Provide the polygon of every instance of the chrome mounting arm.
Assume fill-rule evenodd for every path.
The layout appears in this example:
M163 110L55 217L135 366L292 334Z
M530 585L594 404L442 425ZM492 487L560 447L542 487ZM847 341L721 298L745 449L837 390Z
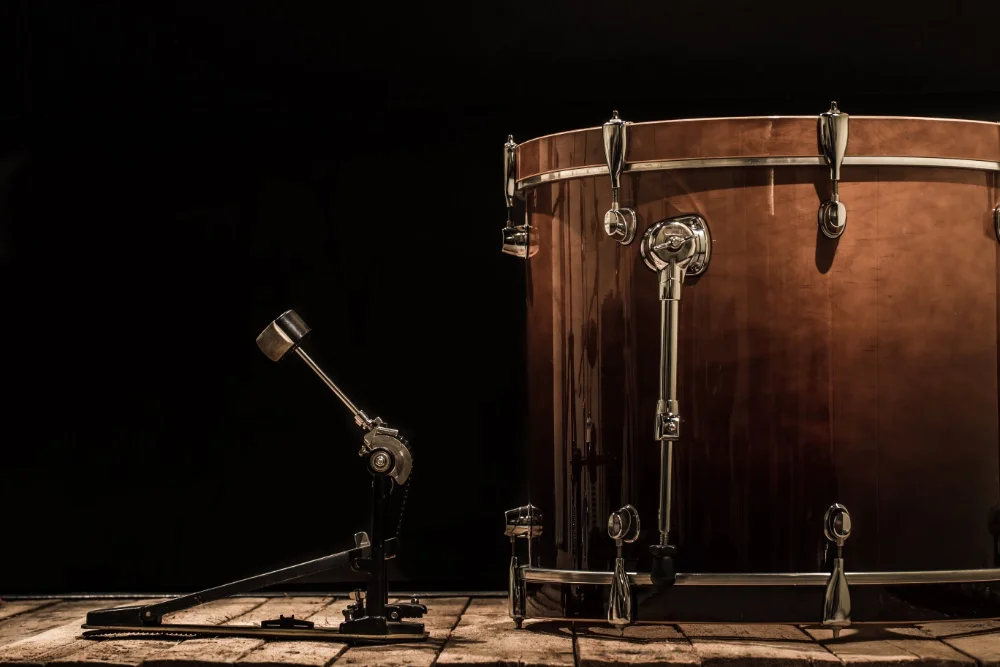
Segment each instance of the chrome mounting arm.
M621 175L624 169L627 150L628 124L619 118L618 112L614 110L612 118L603 125L603 139L606 161L611 180L612 202L610 210L605 214L604 225L606 234L622 245L629 245L635 237L637 215L634 210L620 207L619 198Z
M371 418L362 410L357 407L308 354L301 346L311 332L310 328L294 310L288 310L268 325L257 338L257 345L265 355L273 361L279 361L293 350L331 390L353 415L355 423L365 431L362 448L358 455L369 457L369 464L373 472L386 474L401 486L407 482L412 466L412 457L404 439L400 436L398 430L387 427L380 417Z
M829 111L820 115L818 126L821 150L826 161L830 166L832 185L832 198L823 202L818 210L818 221L822 233L829 238L834 239L842 235L846 227L846 208L839 198L839 184L841 177L841 170L845 155L848 141L849 115L841 112L834 100Z
M662 220L654 224L646 231L641 242L640 251L645 264L659 275L659 296L661 303L661 346L659 396L655 419L654 438L661 443L661 477L658 524L660 536L659 544L650 548L658 560L674 555L674 548L670 546L673 443L679 439L681 422L677 391L679 303L684 276L698 276L706 270L711 257L711 238L707 222L699 215L689 214ZM671 580L674 574L668 571L663 577Z

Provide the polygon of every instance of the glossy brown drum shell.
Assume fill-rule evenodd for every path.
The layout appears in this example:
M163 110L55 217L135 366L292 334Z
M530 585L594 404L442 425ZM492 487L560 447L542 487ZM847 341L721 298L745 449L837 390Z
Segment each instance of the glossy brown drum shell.
M854 530L843 551L848 571L986 568L994 566L994 541L987 527L988 512L1000 499L1000 404L998 400L998 246L990 220L998 199L994 172L974 169L845 166L840 192L848 211L847 229L839 240L826 239L817 229L817 207L829 195L829 168L818 166L691 169L625 174L621 201L639 212L637 240L625 247L606 237L601 220L611 201L607 174L542 184L525 191L527 217L539 249L526 263L531 501L545 513L545 534L538 543L539 566L571 569L610 570L614 551L605 529L609 512L628 502L637 506L643 525L641 540L626 549L630 567L649 568L645 549L656 537L659 455L652 429L658 388L660 320L656 275L641 262L638 239L651 224L666 217L696 212L708 220L714 245L706 274L685 282L681 301L678 390L683 434L675 449L674 535L682 572L800 572L826 569L822 514L835 501L848 506ZM717 156L727 136L763 155L817 155L814 117L808 134L801 123L788 123L795 140L750 118L744 127L729 118L702 125L696 136L674 133L641 159ZM925 154L987 160L1000 159L1000 137L994 124L922 121L929 132L912 136L853 121L850 156L868 133L882 155ZM558 136L581 143L581 157L530 161L519 154L519 177L604 159L589 157L592 129ZM630 143L629 162L644 148L642 138ZM573 467L573 449L593 463ZM650 128L647 139L667 136Z

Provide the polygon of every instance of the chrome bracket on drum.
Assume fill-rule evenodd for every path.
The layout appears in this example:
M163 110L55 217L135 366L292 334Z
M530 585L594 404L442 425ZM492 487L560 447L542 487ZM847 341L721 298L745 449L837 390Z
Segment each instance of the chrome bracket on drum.
M837 550L833 563L833 569L825 590L822 626L833 628L833 637L837 638L841 630L851 625L851 599L844 567L843 546L851 532L851 519L846 507L840 504L834 504L826 512L824 518L824 532L827 539Z
M616 557L609 598L607 617L609 623L616 627L621 628L632 623L633 617L633 606L630 582L625 568L622 547L623 543L634 543L639 537L640 522L637 510L631 505L626 505L610 515L608 522L608 534L616 542Z
M849 115L841 112L835 100L828 111L820 115L818 126L821 151L831 171L832 197L821 204L818 213L818 221L821 232L828 238L835 239L842 235L846 227L847 214L846 209L839 196L839 183L848 141Z
M513 218L517 179L516 156L517 146L511 134L504 146L504 182L507 213L507 222L502 231L502 253L522 258L532 257L537 251L537 244L532 244L532 239L529 233L530 229L528 225L514 225Z
M710 261L712 240L707 222L699 215L689 214L662 220L654 224L646 231L641 242L640 253L647 267L658 273L661 308L661 344L659 392L654 429L654 438L661 443L661 475L659 513L660 544L653 547L651 551L668 547L671 524L671 505L673 442L679 439L681 421L677 397L677 367L679 304L684 276L698 276L706 270Z
M637 217L635 211L629 208L621 208L619 202L621 175L624 170L627 150L628 123L620 119L617 111L613 111L612 119L603 125L603 140L607 165L611 180L612 196L611 209L605 214L604 225L606 234L622 245L628 245L634 240Z
M526 596L525 585L522 573L522 567L519 563L516 550L516 542L518 538L526 539L528 543L527 568L532 566L532 541L542 534L542 515L539 509L531 504L505 511L505 535L510 538L511 546L511 558L509 566L508 595L508 615L515 621L516 627L520 628L526 615Z

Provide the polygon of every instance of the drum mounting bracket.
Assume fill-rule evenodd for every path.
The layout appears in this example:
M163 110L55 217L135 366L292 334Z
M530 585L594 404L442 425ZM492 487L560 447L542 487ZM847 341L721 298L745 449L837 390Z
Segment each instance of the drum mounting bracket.
M660 536L659 543L649 547L653 558L652 575L655 583L670 584L674 583L676 547L670 544L673 453L673 443L680 439L681 421L677 393L679 321L679 307L683 280L687 276L698 276L707 269L711 257L712 239L706 220L697 214L688 214L662 220L652 225L643 236L640 247L640 253L647 267L658 273L661 308L661 347L659 377L659 398L656 409L654 437L661 445L661 474L658 525Z

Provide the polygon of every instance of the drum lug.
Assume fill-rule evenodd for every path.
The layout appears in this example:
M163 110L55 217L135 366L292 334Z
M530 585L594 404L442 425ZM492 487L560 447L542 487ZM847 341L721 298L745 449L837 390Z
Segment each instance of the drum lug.
M526 590L515 548L515 538L511 538L512 552L509 568L508 596L508 616L514 620L517 629L521 629L526 613Z
M639 535L640 522L637 510L632 505L627 505L610 515L608 522L608 534L615 541L617 553L611 584L607 616L608 622L618 628L623 628L633 622L633 604L631 589L622 554L622 544L635 542Z
M519 537L528 541L528 551L527 566L531 567L533 562L532 555L532 546L533 540L542 534L542 515L539 509L531 504L505 511L505 535L510 538L511 546L511 558L509 566L508 589L508 615L514 620L516 628L520 629L526 614L526 589L521 567L516 552L516 541Z
M993 221L994 233L999 243L1000 241L1000 204L993 210Z
M851 532L851 519L847 510L842 504L834 504L827 511L824 517L824 532L828 541L836 546L837 550L836 556L833 560L833 569L825 590L822 626L832 628L834 638L838 638L841 630L851 625L851 602L849 589L844 567L843 546Z
M507 222L502 231L502 253L521 258L531 257L537 253L538 247L534 239L529 225L513 225L513 215L515 203L517 170L516 165L516 153L517 145L510 134L504 146L505 194L507 213Z
M848 141L849 115L841 112L835 100L828 111L820 115L818 125L821 151L831 169L832 197L821 204L818 213L818 221L821 232L828 238L835 239L842 235L846 227L847 214L846 208L839 198L839 184L841 177L841 169Z
M611 180L612 194L612 204L610 210L605 214L604 225L606 234L622 245L628 245L634 240L637 218L635 211L628 208L621 208L619 202L620 180L625 164L625 157L627 150L628 124L619 118L618 112L614 110L612 119L603 125L603 138L606 160Z

